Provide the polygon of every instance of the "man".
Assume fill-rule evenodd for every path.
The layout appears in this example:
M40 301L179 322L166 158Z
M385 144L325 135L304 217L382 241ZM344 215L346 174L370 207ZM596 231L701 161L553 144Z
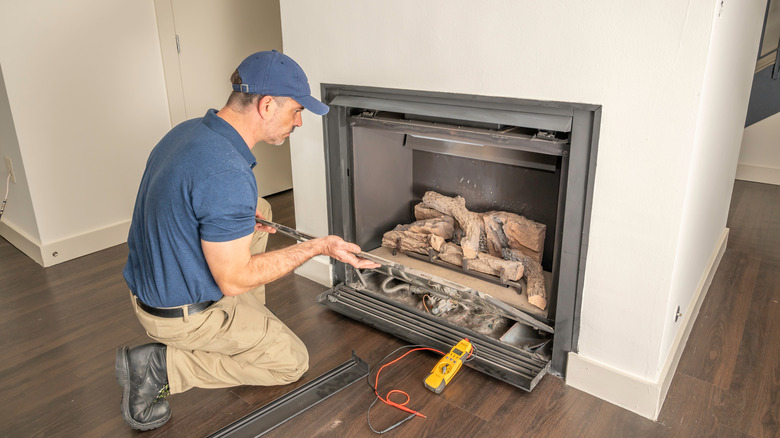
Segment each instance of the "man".
M361 269L379 266L355 255L361 248L334 236L315 239L265 254L266 235L276 230L256 224L255 217L270 218L270 205L258 197L252 169L256 163L250 149L259 141L280 145L301 122L303 108L322 116L330 109L311 95L306 76L296 62L279 52L256 52L241 63L231 79L234 90L222 110L209 110L204 117L187 121L173 128L151 152L139 189L128 239L129 254L124 273L137 317L155 343L116 350L116 377L123 390L121 409L125 421L134 429L147 430L162 426L170 417L170 405L162 398L194 387L215 388L242 385L279 385L297 381L308 368L308 354L301 340L265 307L263 285L282 277L314 256L326 255Z

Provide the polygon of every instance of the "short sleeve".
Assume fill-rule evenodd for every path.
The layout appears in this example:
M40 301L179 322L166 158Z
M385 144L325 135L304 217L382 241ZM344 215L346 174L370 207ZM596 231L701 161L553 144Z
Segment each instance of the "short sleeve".
M225 171L208 176L202 180L192 190L192 204L195 216L199 224L199 232L202 240L212 242L224 242L241 238L253 233L255 225L255 215L257 199L257 190L255 181L246 172L234 171Z

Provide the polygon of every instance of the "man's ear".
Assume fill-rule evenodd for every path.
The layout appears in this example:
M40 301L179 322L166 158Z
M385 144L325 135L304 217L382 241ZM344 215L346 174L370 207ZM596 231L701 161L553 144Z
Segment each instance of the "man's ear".
M258 111L261 117L265 119L270 118L273 114L275 110L275 102L272 96L262 96L258 101Z

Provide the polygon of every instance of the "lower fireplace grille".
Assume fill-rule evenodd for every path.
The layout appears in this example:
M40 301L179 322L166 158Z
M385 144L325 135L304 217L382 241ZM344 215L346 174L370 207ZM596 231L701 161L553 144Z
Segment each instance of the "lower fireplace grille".
M549 362L536 353L523 350L467 329L449 323L420 312L416 309L390 302L382 297L367 291L359 291L343 284L340 284L317 297L318 303L330 309L380 330L389 333L414 344L420 344L447 351L461 339L468 338L476 347L475 359L465 364L478 371L528 391L532 390L549 368Z

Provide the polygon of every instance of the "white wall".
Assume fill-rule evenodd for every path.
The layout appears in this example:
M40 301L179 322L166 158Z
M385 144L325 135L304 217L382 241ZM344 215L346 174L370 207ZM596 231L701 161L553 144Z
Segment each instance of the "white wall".
M754 0L724 5L723 10L716 12L702 91L701 107L697 123L689 177L686 189L683 218L675 263L671 298L666 320L666 339L662 348L668 350L675 306L680 305L684 313L699 280L694 274L701 272L719 237L725 228L743 132L742 115L746 115L753 75L755 57L758 47L760 32L765 5L763 1Z
M24 247L35 249L27 254L47 266L125 241L134 199L148 153L170 126L153 4L152 0L135 1L107 0L33 0L21 2L3 2L0 6L0 58L11 117L3 113L3 127L13 124L17 144L9 140L4 128L2 151L14 155L16 171L23 177L13 186L1 230L12 241L21 239Z
M209 108L222 108L232 90L229 79L234 70L246 56L261 50L283 50L279 4L277 0L155 0L168 99L173 125L194 117L202 117ZM284 144L278 146L259 142L251 149L258 163L254 169L259 196L265 196L292 188L292 176L289 143L286 139ZM175 43L177 35L180 43L178 52Z
M765 5L763 0L725 3L717 6L713 24L697 122L683 209L683 214L672 274L672 281L666 312L662 315L663 337L660 354L663 361L658 363L656 371L668 379L661 390L662 402L687 337L680 338L683 322L694 320L719 261L713 266L712 254L722 255L727 237L726 224L749 98ZM676 316L678 306L682 315L678 320Z
M739 163L736 177L741 180L780 185L780 113L776 114L745 128L739 159Z
M579 355L638 381L657 382L679 327L674 325L671 310L679 300L686 308L698 284L707 277L706 266L722 237L739 142L730 119L745 120L740 84L724 82L740 78L741 66L734 74L719 71L707 60L721 1L680 2L673 0L645 3L613 1L550 2L518 1L411 1L380 2L299 0L282 2L282 27L286 53L302 64L316 92L322 82L601 104L603 109L579 342ZM296 221L300 229L321 235L328 232L322 126L319 118L307 113L303 126L292 139L293 176L296 193ZM713 42L733 38L728 48L712 48L719 64L723 57L743 49L755 54L760 30L738 35L736 23L715 33ZM761 1L724 1L723 17L749 16ZM705 153L712 139L723 156L711 157ZM717 93L718 87L734 87L733 91ZM682 233L702 229L693 236L682 237ZM727 135L723 140L715 138L716 131ZM322 30L314 38L311 29Z
M23 247L28 251L37 251L37 247L27 242L40 240L26 177L9 101L2 70L2 66L0 62L0 159L3 164L0 165L0 191L4 194L8 188L10 204L0 223L0 234L8 240L18 246ZM19 225L14 239L9 237L10 233L2 231L9 229L4 225L12 215ZM6 157L12 161L16 183L9 182L4 161Z

